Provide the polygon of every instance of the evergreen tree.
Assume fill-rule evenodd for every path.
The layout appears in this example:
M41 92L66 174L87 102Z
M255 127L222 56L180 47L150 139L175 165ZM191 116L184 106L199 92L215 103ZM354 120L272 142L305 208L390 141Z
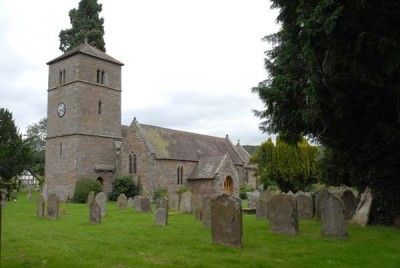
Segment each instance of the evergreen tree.
M33 146L33 159L34 165L32 166L30 171L39 176L44 176L45 154L46 139L47 131L47 118L43 118L38 122L28 126L27 128L26 135L27 138L30 139Z
M104 19L99 17L99 14L102 10L102 5L97 3L97 0L80 0L78 9L72 9L69 13L70 21L72 28L61 31L59 35L60 41L60 45L59 49L64 52L65 52L74 48L85 42L85 40L91 45L96 47L101 50L105 52L104 31Z
M336 173L338 177L325 179L336 184L343 182L352 182L362 190L367 185L371 185L374 198L371 219L375 222L390 224L400 215L400 152L400 92L399 88L400 76L400 32L398 28L400 20L400 2L395 0L385 1L335 1L331 0L311 1L287 0L272 0L274 7L281 10L277 19L281 26L281 31L265 38L274 44L273 48L267 52L266 67L269 73L269 78L258 85L254 90L265 104L265 109L256 113L263 120L261 127L264 131L280 134L285 140L295 143L303 135L311 137L323 145L329 153L324 157L332 176ZM345 173L349 174L352 178L343 181Z

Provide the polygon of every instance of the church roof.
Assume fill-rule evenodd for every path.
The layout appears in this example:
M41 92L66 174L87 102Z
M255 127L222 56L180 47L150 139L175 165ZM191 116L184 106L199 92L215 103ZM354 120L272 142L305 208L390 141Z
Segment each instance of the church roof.
M227 153L230 157L235 165L241 165L245 164L239 156L234 146L230 141L228 137L224 138L200 134L149 125L136 123L150 150L154 153L156 158L161 159L169 159L189 161L199 161L200 159L216 157L220 159ZM123 126L122 131L123 136L126 136L127 127Z
M224 161L228 155L227 154L223 156L211 157L205 157L201 158L189 176L188 179L211 179L215 177Z
M118 65L124 65L123 63L108 55L104 52L89 44L85 43L82 44L66 52L62 55L52 60L47 63L49 65L59 61L77 54L82 54L90 56L114 63Z
M236 151L237 151L239 156L244 163L249 163L250 161L251 156L250 155L240 144L239 142L236 146Z

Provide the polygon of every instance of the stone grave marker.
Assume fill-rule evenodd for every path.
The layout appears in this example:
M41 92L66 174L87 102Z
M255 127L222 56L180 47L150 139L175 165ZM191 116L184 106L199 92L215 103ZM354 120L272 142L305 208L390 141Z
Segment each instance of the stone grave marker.
M166 226L168 223L168 210L162 207L158 208L157 208L155 212L155 224L158 225Z
M95 198L95 196L94 191L90 191L88 195L87 201L87 205L90 206L90 205Z
M372 201L372 196L370 188L366 188L365 192L361 194L360 202L359 203L356 211L351 221L352 223L357 224L362 226L366 226L368 224Z
M342 195L341 198L344 203L345 207L345 219L346 221L350 221L353 217L357 209L358 204L359 202L357 198L356 198L351 190L345 190Z
M180 196L180 206L179 210L183 212L190 213L191 211L191 207L192 195L190 191L185 191L187 192L183 192Z
M322 222L321 229L321 235L325 237L325 236L338 238L342 239L347 237L345 218L344 215L345 209L343 201L334 194L329 194L327 198L325 198L320 202L321 222Z
M168 198L164 197L161 197L157 199L156 204L156 208L163 208L167 210L167 212L169 207L168 206Z
M140 197L140 211L144 212L148 212L151 211L150 201L149 197Z
M272 233L281 234L298 234L298 223L297 212L291 197L287 195L283 194L278 195L274 196L269 200L268 207L268 214Z
M100 224L101 222L101 216L102 218L101 212L101 208L100 206L94 198L90 203L89 206L89 222L92 224Z
M136 211L141 211L141 205L140 203L141 197L137 195L138 196L134 196L133 201L133 206Z
M44 217L45 215L45 199L43 195L44 194L39 194L36 201L37 207L37 217Z
M133 208L133 201L132 197L129 197L127 202L128 204L128 208Z
M201 218L203 225L207 227L211 227L211 220L212 216L211 209L211 202L212 198L210 197L204 197L202 200L202 205Z
M169 204L169 208L173 210L178 210L179 208L179 195L175 193L170 193L168 196Z
M51 219L58 219L59 217L59 208L60 200L56 194L55 193L51 193L48 197L47 208L47 217Z
M103 218L106 214L106 197L104 192L99 192L95 197L95 201L97 202L100 207L101 211L101 215Z
M126 209L127 207L127 198L125 194L121 193L118 197L117 200L117 204L119 209Z
M253 209L256 208L256 204L258 200L260 197L260 192L258 191L255 191L248 193L247 197L248 199L248 207Z
M212 239L214 243L222 244L228 246L238 248L242 248L242 214L241 199L235 197L231 195L224 194L219 196L211 201L211 225Z
M313 211L314 209L312 197L303 193L296 196L296 205L297 209L298 219L311 219L313 216Z
M319 190L315 197L314 203L315 209L315 215L316 219L320 219L320 207L319 209L320 203L323 199L328 197L330 193L326 188L322 188L324 189Z
M278 195L278 192L270 190L268 190L260 193L260 196L256 203L256 218L259 219L263 218L267 219L268 217L268 203L271 198L276 195Z

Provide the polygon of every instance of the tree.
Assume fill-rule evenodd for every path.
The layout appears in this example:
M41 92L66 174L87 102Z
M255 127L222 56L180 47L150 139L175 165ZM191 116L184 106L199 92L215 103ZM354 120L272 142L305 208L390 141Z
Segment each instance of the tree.
M1 177L0 186L1 189L6 189L9 194L15 186L12 182L13 178L21 173L22 171L30 166L32 162L32 154L31 141L28 139L24 140L17 130L11 113L6 109L0 107L0 179Z
M285 141L278 137L275 146L271 139L263 143L252 158L252 162L257 164L258 169L257 173L266 188L271 185L278 185L280 189L286 192L290 190L294 192L301 190L306 190L308 186L317 181L318 174L316 164L316 159L318 151L317 147L311 145L303 138L298 144L294 145L286 143Z
M27 128L26 135L27 138L30 139L33 146L33 165L31 168L31 172L32 172L39 176L44 176L45 154L46 139L47 131L47 118L43 118L38 122L28 126Z
M394 0L381 2L361 1L339 1L325 0L319 1L273 0L273 6L281 11L277 19L282 26L280 31L265 38L273 44L273 48L266 53L265 65L270 77L253 89L259 96L265 105L265 110L255 112L262 119L261 130L280 134L285 140L295 143L303 135L316 139L329 153L325 158L330 168L338 171L330 174L348 172L354 185L362 189L367 185L371 185L374 199L371 217L373 222L391 224L400 214L400 169L397 165L400 161L400 90L399 86L400 56L399 44L400 40L400 33L397 26L400 21L400 2ZM333 178L336 184L341 182L342 178Z
M102 4L98 4L96 0L80 0L78 9L72 9L69 13L70 21L72 28L61 31L59 35L60 41L60 45L59 49L64 52L68 51L78 46L86 41L91 45L96 47L101 50L105 52L104 31L104 19L99 17L99 14L102 10Z

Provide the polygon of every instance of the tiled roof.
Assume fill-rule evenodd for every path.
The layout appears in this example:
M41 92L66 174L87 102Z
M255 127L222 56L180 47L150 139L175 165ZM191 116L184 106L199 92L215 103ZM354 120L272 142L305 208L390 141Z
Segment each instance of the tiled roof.
M189 175L188 179L209 179L214 178L214 177L218 171L219 168L221 163L225 160L226 154L225 156L209 157L200 158L199 162L197 164L190 175Z
M250 156L248 152L240 145L240 144L239 142L236 146L236 151L238 152L239 156L243 162L247 164L248 163L250 162Z
M123 63L108 55L102 51L86 43L84 43L68 51L62 55L52 60L47 63L49 65L74 55L77 54L83 54L87 55L107 61L120 65L124 65Z

